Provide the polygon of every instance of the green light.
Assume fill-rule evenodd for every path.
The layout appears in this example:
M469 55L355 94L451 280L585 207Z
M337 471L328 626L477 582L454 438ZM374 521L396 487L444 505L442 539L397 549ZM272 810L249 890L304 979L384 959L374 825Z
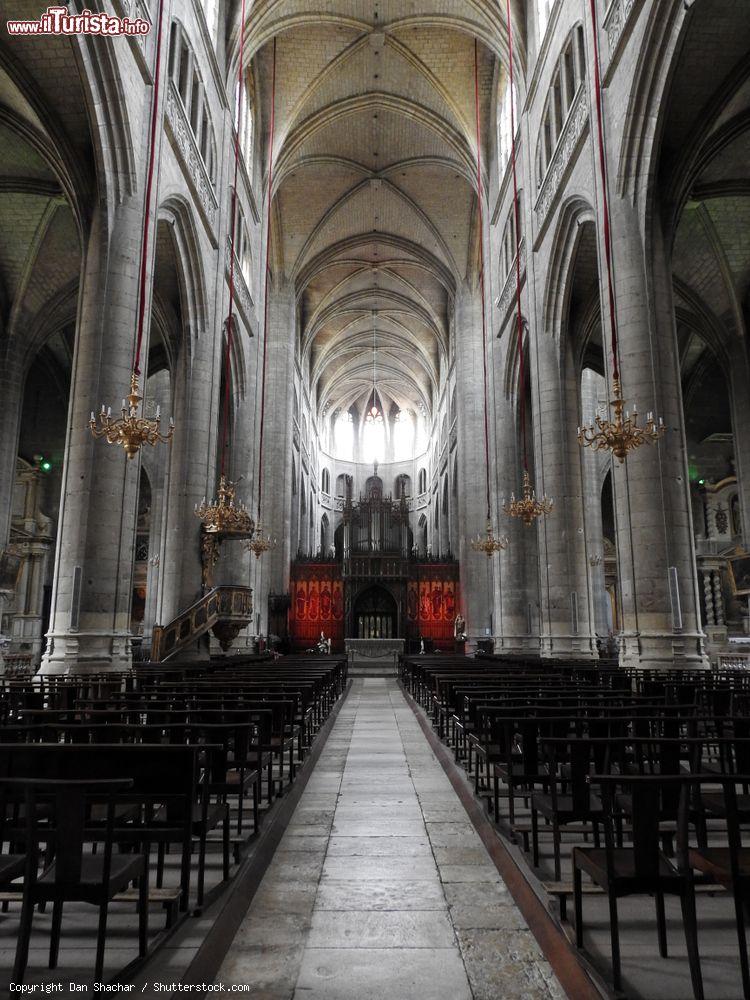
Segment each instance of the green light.
M42 460L40 463L40 467L41 471L46 472L51 471L52 465L49 460Z
M705 480L703 479L699 479L698 481L699 485L703 485L705 484Z

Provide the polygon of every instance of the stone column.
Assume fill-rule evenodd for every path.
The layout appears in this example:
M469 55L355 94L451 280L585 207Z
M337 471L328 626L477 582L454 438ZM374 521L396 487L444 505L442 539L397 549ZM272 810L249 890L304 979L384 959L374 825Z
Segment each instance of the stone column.
M626 200L612 199L614 271L618 315L623 394L630 412L637 403L641 424L650 410L662 417L669 431L657 444L644 444L629 455L624 463L614 462L614 493L617 529L618 564L621 583L623 625L620 662L629 667L707 666L700 617L678 354L676 340L671 267L658 224L655 220L647 253L644 248L635 208Z
M504 368L507 351L507 332L501 343L504 349L494 351L495 365L492 416L495 434L494 462L495 470L494 485L496 501L498 535L508 537L508 548L500 553L494 562L495 591L494 596L494 621L497 652L520 653L539 653L538 622L538 583L536 530L526 527L519 519L508 516L502 509L502 501L520 490L522 471L517 386L508 397L505 389ZM515 336L515 326L511 326L510 336Z
M491 624L492 569L487 556L471 549L470 538L484 533L486 525L484 428L484 403L481 302L479 288L471 288L465 282L457 291L455 308L457 341L456 374L458 411L462 416L458 424L458 451L459 473L458 522L463 533L458 540L458 554L462 571L462 611L467 623L467 634L471 640L484 637Z
M143 467L148 475L151 488L151 500L146 598L143 626L144 632L144 646L148 646L154 624L158 624L158 612L163 570L168 566L165 553L166 503L166 487L168 480L168 465L160 451L150 449L142 455ZM148 393L151 406L161 406L161 412L168 418L172 411L169 372L161 371L148 380Z
M589 596L583 510L583 487L580 450L576 439L578 422L578 386L568 337L562 347L558 342L558 332L543 330L540 324L536 336L531 337L531 352L536 490L554 499L553 513L536 521L539 551L541 639L541 654L553 657L590 657L596 653Z
M264 629L267 625L268 593L288 593L290 566L292 555L292 473L293 381L295 341L295 299L293 282L284 278L269 284L268 342L267 346L264 441L262 460L263 490L262 519L265 532L278 540L276 547L262 556L259 590L256 594L256 604ZM309 511L301 528L302 533L308 531ZM264 348L259 340L259 353ZM258 407L260 407L260 377Z
M136 195L116 207L109 233L105 211L95 206L85 253L73 366L53 586L51 616L47 650L42 661L41 672L56 673L129 668L131 662L130 617L139 458L128 461L122 449L93 439L88 426L90 410L98 410L102 402L117 413L129 387L137 304L138 252L142 222L141 195Z
M200 523L194 513L194 506L206 495L209 499L216 495L216 450L219 414L219 379L222 339L203 332L197 339L189 329L185 329L172 380L172 397L176 429L164 488L166 500L164 563L161 568L161 587L157 622L165 626L200 597L202 589L200 546Z
M594 452L588 448L581 451L582 467L586 556L588 564L588 576L590 599L593 611L594 632L601 636L607 636L609 629L609 598L606 590L601 496L603 480L609 460L606 453ZM590 369L584 368L581 378L581 418L584 425L592 425L598 411L600 396L604 397L606 390L605 380Z
M256 380L258 360L258 339L250 339L241 327L237 335L243 338L243 356L246 360L245 383L246 388L243 396L237 400L232 441L231 474L233 480L238 481L237 494L246 504L255 518L252 500L254 493L256 474L255 464L259 413L259 399L256 395ZM254 587L254 579L256 558L244 543L236 542L223 546L219 566L221 582ZM254 611L253 620L233 644L235 648L248 643L256 633L257 602L254 601Z

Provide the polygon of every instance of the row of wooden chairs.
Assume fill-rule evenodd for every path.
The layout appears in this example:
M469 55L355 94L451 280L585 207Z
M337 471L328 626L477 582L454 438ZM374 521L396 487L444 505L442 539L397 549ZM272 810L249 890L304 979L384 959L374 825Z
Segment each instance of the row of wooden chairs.
M642 892L655 896L659 952L667 955L664 895L672 892L680 896L694 996L703 997L694 887L701 884L726 888L733 899L744 996L750 1000L744 917L750 885L750 848L742 845L742 824L750 822L750 722L748 677L742 675L670 671L643 675L582 664L501 661L497 657L476 659L441 657L404 657L401 663L401 682L431 717L435 731L473 778L475 788L498 827L522 844L539 872L542 831L552 833L554 882L544 882L549 892L559 899L561 916L565 920L567 897L574 897L577 944L584 946L583 910L584 880L608 896L614 987L622 986L617 898ZM562 834L574 837L568 881L563 880Z
M289 788L314 739L346 685L346 658L290 657L283 661L249 658L221 671L198 671L193 665L141 666L134 675L29 680L0 683L0 803L0 886L4 912L15 898L22 904L13 979L20 984L26 967L35 908L53 904L49 965L57 965L64 904L74 900L99 907L95 976L102 980L108 904L114 899L138 905L140 955L147 951L149 902L164 902L169 926L178 912L200 912L204 904L207 850L217 835L224 883L229 879L233 824L236 861L259 828L264 810ZM165 859L177 850L179 887L164 889ZM245 800L252 797L252 828L245 823Z

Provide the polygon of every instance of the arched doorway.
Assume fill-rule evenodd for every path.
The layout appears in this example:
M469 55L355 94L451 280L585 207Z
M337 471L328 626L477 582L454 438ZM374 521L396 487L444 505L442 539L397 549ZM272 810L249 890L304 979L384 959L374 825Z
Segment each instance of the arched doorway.
M398 610L396 601L389 591L380 586L372 586L363 591L356 600L354 611L354 623L357 639L371 639L392 638L398 635Z

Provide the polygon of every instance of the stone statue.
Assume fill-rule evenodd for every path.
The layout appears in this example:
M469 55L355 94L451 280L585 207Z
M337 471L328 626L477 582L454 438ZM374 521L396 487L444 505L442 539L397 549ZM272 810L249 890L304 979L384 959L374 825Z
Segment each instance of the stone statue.
M454 638L458 641L464 641L466 638L465 632L466 626L465 620L460 611L456 616L454 624Z

